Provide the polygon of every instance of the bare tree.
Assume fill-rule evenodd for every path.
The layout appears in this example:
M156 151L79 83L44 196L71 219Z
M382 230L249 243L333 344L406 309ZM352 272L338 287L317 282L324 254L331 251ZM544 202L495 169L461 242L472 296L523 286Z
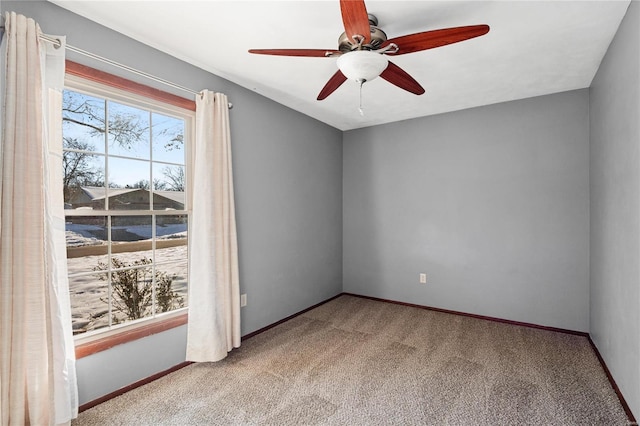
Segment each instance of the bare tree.
M87 142L80 141L74 138L63 138L63 145L64 149L63 156L63 176L64 198L65 202L69 202L73 189L82 186L104 186L104 173L102 168L97 168L91 163L97 156L88 152L95 151L95 147Z
M171 276L167 273L159 270L153 271L151 265L153 261L149 258L144 258L129 263L114 257L111 261L111 269L107 263L99 261L97 266L92 269L98 272L98 279L106 281L110 275L113 294L112 305L115 310L125 315L127 320L134 320L150 315L153 302L153 278L155 276L157 309L158 312L165 312L184 307L184 299L174 290L172 286L175 275ZM108 303L108 300L101 298L103 302ZM131 268L133 266L138 268Z
M133 149L138 144L146 142L150 130L149 123L138 115L114 108L107 114L106 101L65 89L63 96L63 125L67 125L69 129L75 128L75 131L68 131L64 138L63 168L64 172L63 181L65 202L69 202L73 194L81 186L105 186L105 174L103 168L95 166L97 158L101 157L90 140L104 140L105 134L108 130L110 147L115 145L128 150ZM180 148L184 143L182 130L179 126L157 130L156 138L164 141L164 149L168 151ZM184 170L169 171L168 184L160 179L154 179L153 185L156 190L170 189L177 191L184 191ZM149 181L133 183L133 187L150 189ZM119 187L116 183L108 182L110 188ZM99 152L105 152L100 148Z
M150 188L149 180L143 179L131 185L131 188L137 188L149 190ZM153 189L157 191L160 190L165 190L166 188L166 182L164 182L157 178L153 178Z
M184 167L180 166L165 166L162 171L167 181L166 185L166 189L172 191L178 191L185 192L185 174Z
M84 96L72 91L65 90L63 96L63 122L72 123L85 127L91 137L104 134L108 128L111 143L127 149L144 140L150 129L147 122L140 119L139 115L117 111L110 111L108 120L104 112L104 101ZM159 131L156 136L162 136L167 138L164 144L165 150L169 151L181 148L184 142L184 136L181 128L166 128Z
M131 148L135 143L139 143L149 131L148 125L137 116L133 114L119 113L110 113L108 119L105 116L103 103L86 97L75 92L65 90L63 97L63 122L72 123L86 128L87 133L90 137L101 136L108 130L111 142L125 148Z

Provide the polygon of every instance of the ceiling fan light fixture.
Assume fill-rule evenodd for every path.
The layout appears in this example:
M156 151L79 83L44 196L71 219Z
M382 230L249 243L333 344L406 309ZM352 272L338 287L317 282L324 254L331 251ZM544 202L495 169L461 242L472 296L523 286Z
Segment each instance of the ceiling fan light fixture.
M358 50L346 53L339 57L337 61L337 65L340 70L347 78L355 81L361 83L372 80L379 76L388 66L388 59L383 55L372 51L364 50Z

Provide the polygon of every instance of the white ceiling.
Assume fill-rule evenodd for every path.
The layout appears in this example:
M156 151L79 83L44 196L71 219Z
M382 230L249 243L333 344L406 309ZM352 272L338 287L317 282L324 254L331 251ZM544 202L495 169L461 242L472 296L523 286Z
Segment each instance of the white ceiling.
M414 77L426 90L425 94L417 96L404 91L379 78L365 83L363 90L364 117L358 113L359 91L357 82L347 81L325 100L317 102L316 97L326 82L337 70L335 58L312 58L252 55L247 49L297 48L337 49L337 40L343 29L338 0L314 1L109 1L49 0L60 6L229 80L337 128L346 130L523 98L588 87L629 5L626 1L366 1L367 11L377 16L380 28L391 38L417 32L465 25L488 24L492 29L484 36L439 48L389 58Z

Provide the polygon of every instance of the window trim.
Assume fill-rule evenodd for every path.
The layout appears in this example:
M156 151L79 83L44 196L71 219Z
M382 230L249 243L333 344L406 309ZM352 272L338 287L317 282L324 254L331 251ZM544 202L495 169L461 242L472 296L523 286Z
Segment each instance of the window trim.
M158 317L144 320L118 328L89 336L84 340L82 334L75 342L75 350L76 360L105 350L106 350L118 345L136 340L181 326L188 323L188 315L186 308Z
M157 89L153 87L142 84L99 70L69 60L65 60L65 71L66 75L72 75L87 80L138 95L146 98L151 99L192 111L195 111L195 101L181 97L177 95Z
M188 323L187 307L153 318L141 320L99 333L86 336L80 335L74 336L76 360L108 349L118 345L136 340L181 326ZM81 84L89 82L107 87L127 96L134 95L135 99L142 102L152 100L193 112L195 111L195 101L149 86L68 60L65 60L65 77L73 76L73 81ZM159 105L153 103L154 108ZM190 129L194 129L192 122ZM191 121L195 121L194 115Z

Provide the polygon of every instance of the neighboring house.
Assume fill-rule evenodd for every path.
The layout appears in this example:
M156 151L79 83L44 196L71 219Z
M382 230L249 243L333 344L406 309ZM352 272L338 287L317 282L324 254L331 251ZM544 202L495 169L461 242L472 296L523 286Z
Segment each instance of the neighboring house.
M69 189L65 206L66 210L82 209L101 210L105 209L105 198L109 200L108 204L110 210L140 210L149 209L150 203L151 191L141 188L111 188L107 189L103 187L74 187ZM150 238L152 225L151 216L144 215L140 216L121 216L117 221L112 223L111 241L136 241ZM107 236L104 217L88 216L66 216L67 231L74 231L81 234L85 237L107 240ZM153 207L154 211L163 210L184 210L184 192L172 191L153 191ZM177 232L186 232L186 223L182 215L164 215L157 217L155 224L159 236ZM182 227L176 229L174 225L181 225ZM81 229L77 226L90 226ZM165 231L161 232L159 227L163 227Z
M136 210L148 208L150 204L151 191L146 189L138 188L108 188L108 192L105 187L87 187L78 187L70 190L68 198L65 204L65 209L89 208L96 210L101 210L105 208L105 199L109 199L109 205L110 209L124 210ZM184 207L184 192L174 191L153 191L153 206L154 210L182 210Z

